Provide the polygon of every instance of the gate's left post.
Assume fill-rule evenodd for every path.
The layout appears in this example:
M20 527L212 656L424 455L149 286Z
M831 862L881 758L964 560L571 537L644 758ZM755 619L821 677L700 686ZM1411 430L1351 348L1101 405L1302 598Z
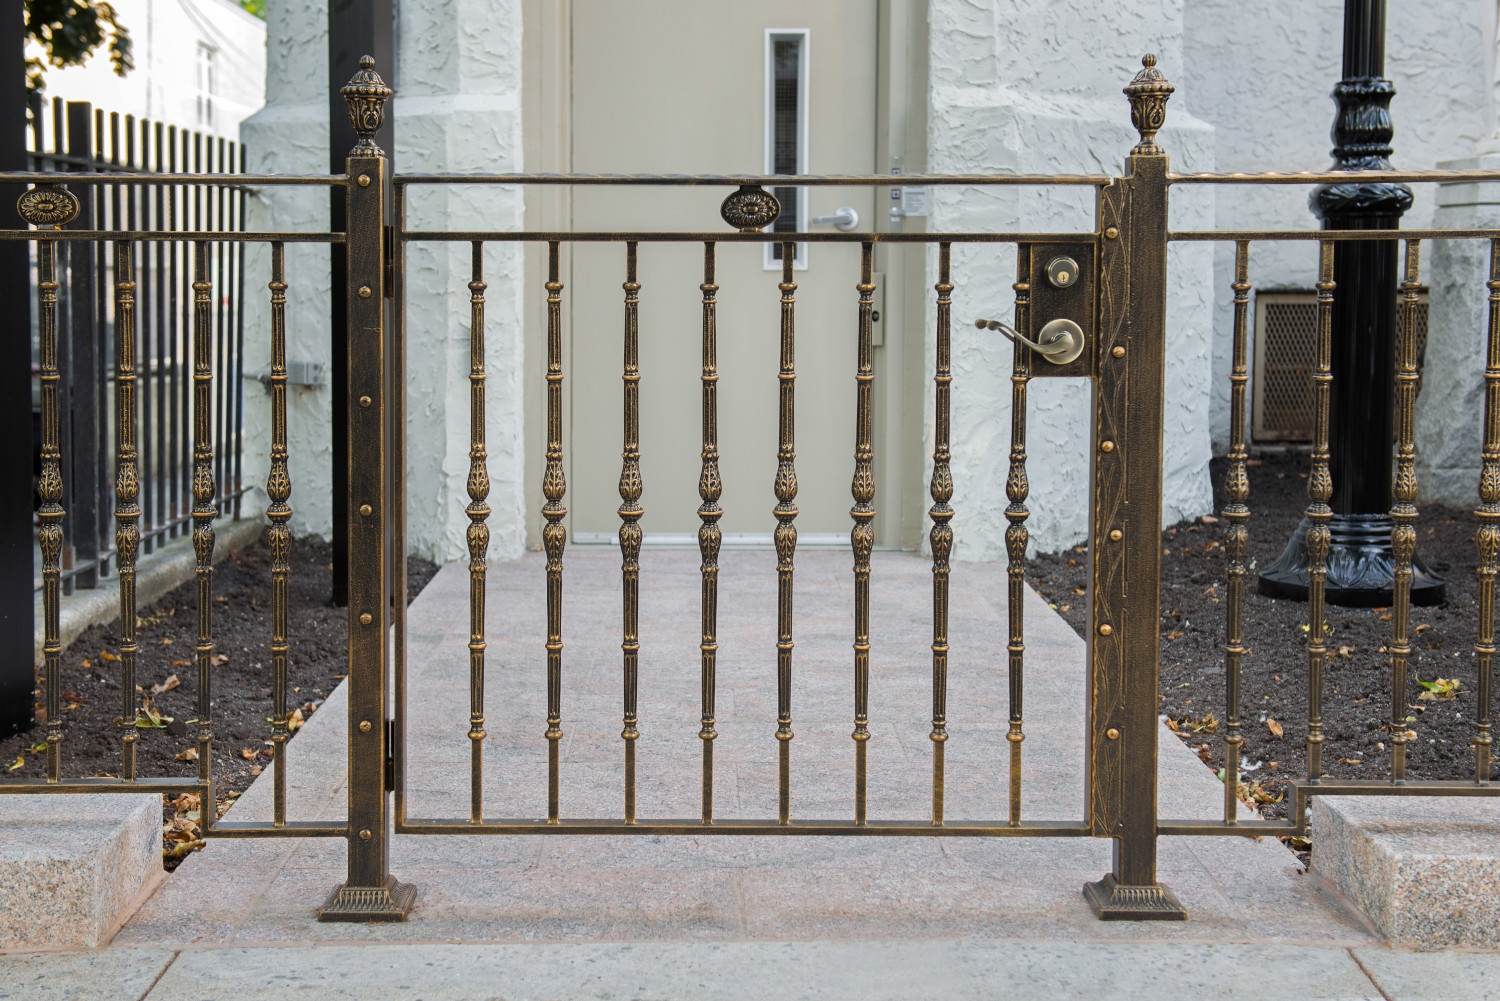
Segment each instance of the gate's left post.
M393 92L375 71L373 58L364 56L358 72L342 90L358 140L346 162L347 215L345 233L347 258L349 487L348 640L349 721L348 752L348 866L346 883L336 888L318 914L321 921L400 921L407 917L415 901L416 887L397 881L389 872L389 814L386 784L388 645L391 593L386 526L394 513L388 505L390 472L387 462L388 350L386 333L385 230L389 181L386 155L373 141Z

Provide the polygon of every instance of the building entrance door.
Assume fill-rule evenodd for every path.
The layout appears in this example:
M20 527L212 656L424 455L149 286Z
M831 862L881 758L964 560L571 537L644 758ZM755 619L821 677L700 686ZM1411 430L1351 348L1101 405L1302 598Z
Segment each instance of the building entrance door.
M578 173L872 173L875 169L877 5L868 2L818 3L766 0L750 5L681 0L573 0L571 22L571 171ZM640 247L640 443L646 541L694 541L699 523L702 244L652 244ZM726 541L770 539L777 440L781 246L730 242L717 247L719 433ZM859 244L799 244L796 257L797 426L818 432L798 436L798 529L802 544L848 540L853 466ZM612 542L619 528L617 483L621 465L623 308L626 249L621 243L578 243L572 249L568 299L571 325L569 488L573 542ZM570 227L575 231L661 230L723 232L721 187L580 186L572 190ZM846 229L872 230L877 189L865 187L775 188L784 210L775 228L827 230L840 223L813 220L839 214Z

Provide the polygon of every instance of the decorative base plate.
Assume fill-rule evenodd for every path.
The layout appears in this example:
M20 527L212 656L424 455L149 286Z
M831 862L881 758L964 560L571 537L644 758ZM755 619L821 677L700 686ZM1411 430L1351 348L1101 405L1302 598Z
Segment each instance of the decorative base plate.
M1100 881L1084 884L1083 893L1099 920L1186 920L1187 912L1169 889L1158 884L1151 886L1121 886L1112 874L1107 874Z
M1345 607L1380 607L1392 604L1394 561L1390 538L1392 519L1385 515L1354 515L1334 514L1330 523L1330 547L1327 559L1325 597L1328 604ZM1306 601L1309 581L1306 537L1309 521L1303 517L1280 558L1259 573L1258 592L1267 597ZM1416 606L1440 605L1445 599L1445 582L1426 567L1419 556L1414 556L1411 601Z
M337 886L317 915L319 921L365 922L404 921L412 910L416 895L416 886L399 882L395 877L388 877L386 885L375 887L353 887L346 885Z

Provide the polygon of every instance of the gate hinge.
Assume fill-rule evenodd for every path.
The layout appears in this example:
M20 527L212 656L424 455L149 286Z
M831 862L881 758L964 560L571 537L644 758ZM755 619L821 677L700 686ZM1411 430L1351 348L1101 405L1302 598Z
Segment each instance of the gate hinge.
M384 225L382 234L383 270L383 286L385 298L394 298L394 288L393 284L394 272L394 248L393 227L389 225Z
M396 738L396 732L395 721L388 719L385 723L386 729L384 773L384 788L386 792L395 792L395 760L394 745Z

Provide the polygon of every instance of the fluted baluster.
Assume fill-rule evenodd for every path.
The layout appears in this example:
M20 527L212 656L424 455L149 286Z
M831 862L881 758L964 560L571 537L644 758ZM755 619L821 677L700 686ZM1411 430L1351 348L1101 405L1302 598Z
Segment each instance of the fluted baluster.
M794 523L798 511L795 501L798 488L795 467L795 292L798 285L793 281L794 243L782 243L782 258L780 349L779 394L779 442L774 490L778 502L772 510L778 522L774 535L778 561L778 635L777 648L779 775L779 823L790 823L790 743L793 738L791 707L793 632L794 557L797 535Z
M1308 780L1316 782L1322 775L1322 735L1321 702L1326 654L1325 621L1325 590L1332 514L1328 501L1332 494L1329 447L1331 375L1334 245L1333 241L1321 241L1320 246L1320 276L1317 285L1317 341L1313 376L1314 436L1307 492L1310 502L1305 513L1309 524L1306 535L1309 564L1307 650L1309 662L1308 689Z
M136 775L137 712L136 673L138 651L136 589L140 533L137 390L138 384L133 246L128 240L115 242L116 437L116 546L119 589L119 654L121 694L121 778L133 782Z
M468 736L471 742L471 823L483 821L483 741L486 737L484 699L486 637L484 620L485 610L489 507L486 502L490 488L487 467L485 411L485 292L487 285L483 276L483 242L475 241L472 245L471 280L468 286L471 293L470 447L467 489L470 500L466 510L470 523L465 533L470 559L470 715Z
M1490 246L1489 315L1487 342L1481 476L1478 485L1479 504L1475 513L1480 523L1476 536L1478 555L1478 624L1475 650L1478 674L1475 743L1477 784L1489 785L1493 742L1491 716L1492 682L1495 655L1496 585L1500 572L1500 239L1493 239Z
M286 794L285 750L289 733L287 687L290 548L292 537L288 523L293 513L288 503L291 490L287 436L287 383L285 307L287 286L284 264L284 244L277 242L271 245L271 357L269 384L271 399L271 434L270 465L266 488L269 501L266 514L271 524L266 533L271 554L272 607L270 648L272 669L273 822L277 827L285 824Z
M953 493L950 438L951 420L951 293L954 287L951 281L951 244L944 242L939 245L937 293L936 347L934 384L935 406L933 468L930 485L932 526L929 537L933 560L932 727L930 738L933 743L932 820L934 825L943 825L945 806L945 770L946 718L950 561L953 539L951 498Z
M622 736L625 754L624 822L634 824L636 808L636 743L639 735L637 724L639 581L639 557L643 533L638 523L644 511L639 501L644 489L640 468L639 429L639 366L638 295L640 288L637 273L638 244L627 241L627 275L622 287L625 293L624 310L623 427L622 467L619 488L622 503L618 511L621 521L619 540L622 558L623 632L622 645L623 691L624 708Z
M874 284L873 277L873 244L865 241L861 247L858 316L858 368L856 376L856 420L855 467L851 487L853 497L851 543L854 560L854 729L852 735L856 749L855 824L866 823L868 720L870 629L870 590L871 558L874 542L873 530L875 486L873 471L873 386L874 382L872 325Z
M547 367L546 371L547 443L543 490L546 501L541 511L547 523L543 528L543 543L546 555L547 605L547 729L545 733L548 743L548 822L557 823L559 814L559 773L561 729L562 615L562 561L567 531L562 522L567 512L562 503L566 490L563 462L562 427L562 365L561 282L559 276L559 242L551 241L548 246L547 315Z
M1029 535L1025 523L1030 514L1025 502L1030 492L1026 466L1027 403L1030 374L1030 354L1014 344L1012 383L1012 437L1006 488L1008 503L1006 514L1009 523L1005 535L1008 561L1007 570L1009 725L1007 737L1010 752L1009 825L1018 827L1021 823L1024 668L1024 632L1025 562ZM1012 285L1016 294L1015 313L1016 330L1030 330L1030 276L1033 251L1029 245L1020 245L1017 251L1017 281Z
M37 243L39 356L41 399L41 474L38 484L38 544L42 553L44 640L43 644L46 720L46 779L53 784L61 780L60 758L62 738L60 660L62 649L60 634L61 554L64 541L62 523L65 513L62 503L63 485L61 469L57 311L56 242L42 239Z
M195 558L196 618L195 666L197 675L198 777L201 786L211 787L212 733L211 729L213 636L212 630L214 525L216 488L213 470L213 364L212 347L213 323L213 286L209 279L209 248L204 241L194 241L193 365L193 430L192 535ZM212 812L214 804L205 802L202 809Z
M1249 571L1245 560L1248 552L1249 485L1247 472L1246 389L1248 381L1248 294L1251 287L1248 278L1249 241L1237 241L1233 284L1234 308L1231 384L1230 440L1224 485L1227 503L1223 510L1226 565L1225 620L1225 698L1226 732L1225 736L1224 821L1231 824L1237 820L1239 761L1244 739L1241 733L1240 700L1241 667L1244 654L1243 625L1244 584Z
M716 296L719 286L715 283L716 244L706 242L704 250L704 275L700 290L702 294L702 447L699 492L701 503L698 512L701 523L698 534L701 561L701 687L702 709L700 732L703 750L702 779L702 822L709 825L713 818L713 753L716 728L715 690L716 686L718 558L723 535L718 523L723 513L719 501L723 490L719 470L717 390Z
M1393 581L1391 659L1391 698L1392 782L1399 784L1405 781L1407 694L1410 654L1410 620L1413 555L1416 547L1417 481L1415 470L1415 407L1418 378L1415 328L1420 286L1420 240L1405 240L1406 257L1397 335L1396 402L1397 449L1392 492L1392 519Z

